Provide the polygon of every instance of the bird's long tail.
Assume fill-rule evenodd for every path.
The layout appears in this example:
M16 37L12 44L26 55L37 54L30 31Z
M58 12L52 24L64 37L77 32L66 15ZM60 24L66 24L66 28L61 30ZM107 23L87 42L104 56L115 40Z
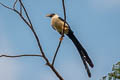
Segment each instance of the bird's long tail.
M94 66L86 51L82 46L75 36L74 35L72 31L70 30L68 34L67 35L73 42L77 49L81 57L86 70L89 77L91 77L91 75L88 65L88 63L90 67L93 68Z

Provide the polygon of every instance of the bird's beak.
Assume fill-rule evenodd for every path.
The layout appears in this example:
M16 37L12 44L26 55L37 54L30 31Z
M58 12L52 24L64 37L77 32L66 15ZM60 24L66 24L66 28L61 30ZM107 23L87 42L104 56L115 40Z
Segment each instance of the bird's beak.
M50 17L52 15L49 14L47 15L46 16L46 17Z

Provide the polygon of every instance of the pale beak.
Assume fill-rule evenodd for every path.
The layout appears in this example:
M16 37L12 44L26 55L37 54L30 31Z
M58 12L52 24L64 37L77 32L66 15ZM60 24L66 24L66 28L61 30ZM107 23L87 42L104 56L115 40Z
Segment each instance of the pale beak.
M50 17L52 15L49 14L47 15L46 16L46 17Z

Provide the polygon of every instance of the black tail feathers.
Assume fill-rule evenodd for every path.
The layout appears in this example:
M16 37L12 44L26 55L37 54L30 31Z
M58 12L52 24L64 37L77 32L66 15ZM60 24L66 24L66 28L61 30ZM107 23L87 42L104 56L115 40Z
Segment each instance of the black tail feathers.
M89 68L87 64L89 64L89 65L92 69L94 66L94 65L88 55L86 51L82 46L75 36L74 35L72 31L70 29L69 32L67 35L73 42L77 49L82 59L84 65L89 77L91 77L91 74Z

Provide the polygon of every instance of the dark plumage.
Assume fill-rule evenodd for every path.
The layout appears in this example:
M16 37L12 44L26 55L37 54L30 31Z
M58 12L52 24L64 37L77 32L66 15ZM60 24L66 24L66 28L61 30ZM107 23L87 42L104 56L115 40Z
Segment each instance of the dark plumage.
M80 43L74 35L72 31L70 29L69 32L67 35L72 41L76 47L80 55L86 70L89 77L91 77L91 74L88 66L87 63L89 64L92 69L94 66L92 62L87 53Z

